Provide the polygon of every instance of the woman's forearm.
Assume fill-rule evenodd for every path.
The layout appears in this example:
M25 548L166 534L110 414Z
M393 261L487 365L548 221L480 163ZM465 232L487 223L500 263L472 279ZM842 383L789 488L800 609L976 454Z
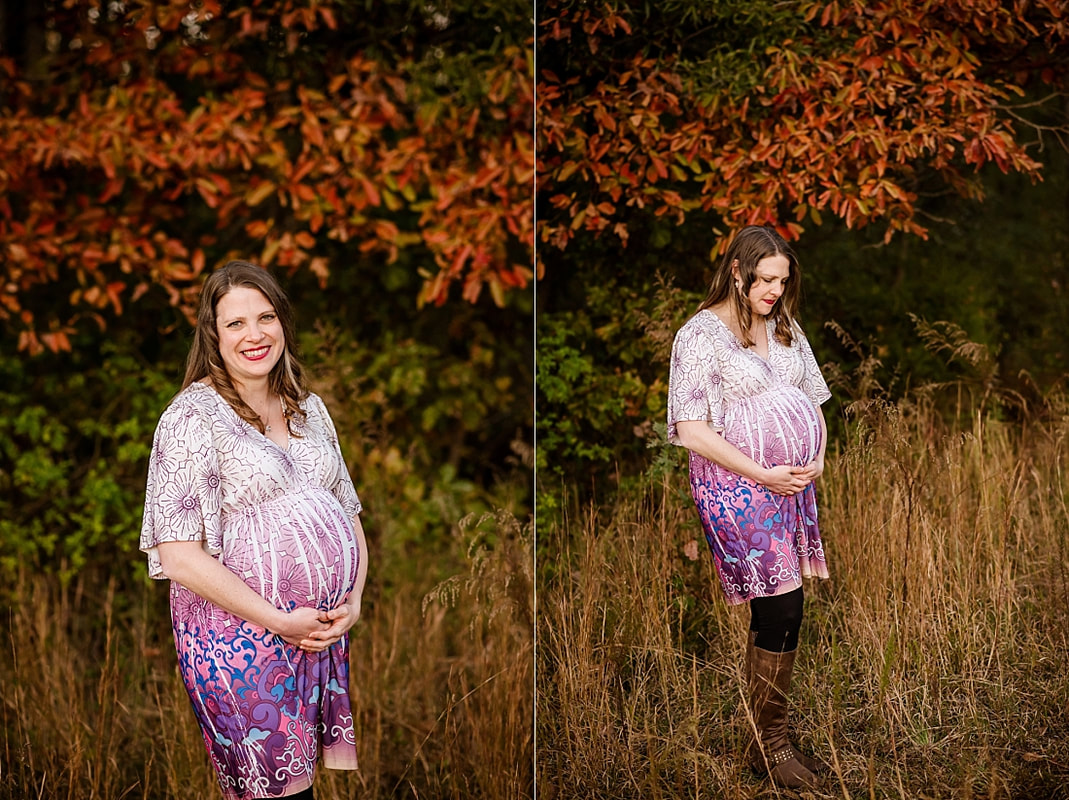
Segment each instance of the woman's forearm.
M741 452L710 427L706 421L680 421L676 425L677 435L681 444L688 449L723 467L758 483L764 483L767 478L767 470L762 466Z
M234 573L204 550L201 542L178 541L159 543L158 550L164 574L169 578L223 609L270 631L277 632L284 626L285 612L277 608L247 585Z
M783 464L767 469L744 454L712 429L703 421L685 421L676 423L677 434L680 442L689 449L724 468L760 484L776 494L793 495L804 489L815 477L813 468Z

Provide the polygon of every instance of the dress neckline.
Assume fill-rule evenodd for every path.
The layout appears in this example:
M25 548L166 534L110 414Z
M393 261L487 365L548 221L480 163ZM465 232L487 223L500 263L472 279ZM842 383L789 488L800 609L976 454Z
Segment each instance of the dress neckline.
M774 336L769 333L770 318L766 317L764 321L766 332L766 340L768 344L768 352L766 356L762 356L756 349L756 347L747 347L724 320L719 317L711 308L706 308L701 310L709 313L724 329L738 345L740 349L751 353L768 365L771 361L772 347Z
M254 433L259 436L282 452L288 454L292 443L292 437L289 431L289 427L287 422L287 443L285 447L276 442L264 433L260 431L239 415L236 411L215 388L214 386L200 381L196 381L189 386L199 385L210 391L218 403L225 407L230 414Z

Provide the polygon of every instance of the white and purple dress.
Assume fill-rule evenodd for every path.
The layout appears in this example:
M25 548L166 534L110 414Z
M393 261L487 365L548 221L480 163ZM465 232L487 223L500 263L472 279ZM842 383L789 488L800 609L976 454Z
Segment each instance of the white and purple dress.
M697 313L676 334L672 353L668 405L668 439L679 445L676 424L688 420L704 421L747 456L767 468L785 464L805 466L820 453L822 434L818 407L832 396L801 329L794 323L792 345L786 346L774 339L775 322L765 320L769 345L767 360L751 348L745 348L720 318L707 308ZM689 461L691 489L728 603L737 604L759 597L780 595L800 587L804 577L826 578L828 573L818 528L815 487L811 484L795 496L782 496L691 451Z
M152 578L164 578L156 546L165 541L202 541L204 549L281 610L310 605L326 611L345 602L356 581L359 551L352 520L362 509L341 453L332 422L320 398L312 393L302 404L307 421L295 423L288 449L280 447L242 419L212 387L194 382L177 396L159 420L150 457L141 541ZM305 652L263 628L231 614L179 584L171 582L170 603L179 667L226 799L239 800L290 795L312 785L317 760L332 769L356 769L356 752L348 686L348 636L321 653Z

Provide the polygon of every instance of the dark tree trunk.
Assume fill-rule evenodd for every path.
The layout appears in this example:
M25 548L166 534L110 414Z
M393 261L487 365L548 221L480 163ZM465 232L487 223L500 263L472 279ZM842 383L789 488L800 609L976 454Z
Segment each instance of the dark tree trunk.
M47 78L46 60L47 56L45 41L47 11L43 3L24 0L0 0L0 57L13 58L20 71L32 80L41 81Z

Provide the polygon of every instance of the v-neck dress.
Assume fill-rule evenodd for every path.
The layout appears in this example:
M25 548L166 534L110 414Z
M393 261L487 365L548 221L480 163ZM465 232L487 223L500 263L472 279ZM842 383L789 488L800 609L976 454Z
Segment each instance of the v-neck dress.
M308 416L284 449L243 420L212 387L194 382L174 399L158 423L150 459L141 542L153 578L164 579L156 546L164 541L201 541L204 549L281 610L307 606L330 610L346 600L356 581L359 551L352 520L362 509L340 451L334 426L320 398L312 393L301 405ZM225 798L239 800L290 795L312 785L317 759L330 769L356 769L356 750L348 687L348 636L321 653L305 652L263 628L227 612L176 582L171 582L170 603L179 667Z
M678 445L677 422L703 420L748 457L767 468L785 464L804 466L817 457L823 440L818 407L831 396L802 330L794 323L792 345L786 346L774 339L774 323L767 319L768 358L744 346L721 319L707 308L694 316L677 332L673 347L669 384L668 413L668 441ZM818 527L816 495L813 483L795 496L782 496L691 451L688 462L692 493L728 604L738 604L758 597L775 596L798 588L805 577L827 578L828 573Z

